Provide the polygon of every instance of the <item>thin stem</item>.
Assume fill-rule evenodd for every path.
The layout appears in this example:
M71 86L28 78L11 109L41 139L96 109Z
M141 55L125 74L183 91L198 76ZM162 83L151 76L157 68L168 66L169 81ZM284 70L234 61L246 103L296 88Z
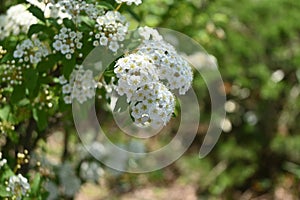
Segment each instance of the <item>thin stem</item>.
M117 8L116 7L115 11L118 11L121 7L123 3L119 4Z

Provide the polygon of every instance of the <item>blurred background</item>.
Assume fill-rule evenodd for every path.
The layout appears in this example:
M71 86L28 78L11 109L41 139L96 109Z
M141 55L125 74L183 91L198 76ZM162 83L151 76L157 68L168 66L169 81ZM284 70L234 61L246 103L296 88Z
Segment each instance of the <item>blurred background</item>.
M143 4L131 7L127 15L131 21L132 26L143 25L168 28L184 33L194 39L216 58L226 89L227 101L225 105L227 116L220 139L211 153L202 160L197 156L209 123L210 113L210 98L200 77L196 77L194 87L202 93L201 112L201 123L198 133L194 142L187 152L173 164L161 170L145 174L135 174L119 173L103 167L104 172L97 171L100 178L94 182L86 182L80 186L75 198L79 200L120 199L146 200L159 199L185 200L204 199L239 199L243 200L254 199L261 200L265 199L290 200L299 199L300 193L300 95L300 1L294 0L242 0L238 1L230 0L143 0ZM47 159L63 167L54 170L68 171L69 164L65 164L66 160L71 163L76 161L78 140L75 130L70 130L67 136L69 144L65 147L63 134L57 130L47 140L39 144L40 148L37 152L37 156L45 154ZM113 118L104 118L103 122L107 130L116 130L110 122ZM0 12L4 11L13 1L0 0ZM46 186L54 193L57 189L54 184ZM93 161L86 161L90 164L80 165L85 169L92 166ZM63 124L61 129L66 129L66 125L72 127L72 121L69 125ZM121 11L129 8L122 6ZM75 184L68 181L69 185ZM96 162L95 166L101 165Z

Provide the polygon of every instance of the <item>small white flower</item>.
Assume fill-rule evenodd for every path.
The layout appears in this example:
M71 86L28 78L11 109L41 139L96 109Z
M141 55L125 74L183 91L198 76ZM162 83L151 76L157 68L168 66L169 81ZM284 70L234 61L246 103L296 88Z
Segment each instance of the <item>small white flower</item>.
M67 81L64 76L60 76L59 79L60 84L64 84L68 82Z
M99 41L95 40L97 41L93 41L93 46L97 47L98 45L99 47Z
M117 51L119 48L119 44L117 42L113 41L111 43L110 41L109 49L114 52L118 52Z
M71 88L73 88L69 85L71 84L65 84L64 86L63 84L62 90L63 94L67 94L71 93Z
M66 104L71 104L72 102L72 100L70 96L66 96L65 95L64 100Z
M70 52L70 46L66 44L63 44L61 48L61 52L62 54L66 54Z
M14 58L21 58L24 54L24 52L20 49L16 49L18 50L14 51L14 55L13 53Z
M55 50L60 51L62 47L63 43L59 40L56 40L53 44L53 48L54 46Z
M108 41L107 37L104 36L100 38L100 43L102 46L106 46L108 42Z

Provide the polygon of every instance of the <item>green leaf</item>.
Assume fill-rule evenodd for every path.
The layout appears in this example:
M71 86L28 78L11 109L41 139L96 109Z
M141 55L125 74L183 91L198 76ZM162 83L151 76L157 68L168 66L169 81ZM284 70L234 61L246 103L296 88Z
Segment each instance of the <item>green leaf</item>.
M104 72L104 76L110 77L114 77L115 75L114 70L108 70Z
M33 110L33 117L34 119L37 123L38 128L40 131L45 130L48 124L47 117L47 113L45 111L35 108Z
M2 182L6 181L10 177L14 175L15 175L11 169L6 165L4 165L1 169L1 171L3 171L0 175L0 182ZM1 188L1 184L0 186Z
M47 70L51 70L55 65L57 62L57 61L61 59L59 55L50 55L37 65L37 70L40 72L46 72Z
M13 58L12 54L8 53L6 54L0 59L0 63L5 63L10 60L13 60Z
M15 144L17 144L19 141L19 135L15 133L17 132L8 131L7 134L8 138Z
M16 85L13 90L13 92L11 96L11 103L15 104L16 103L25 98L26 93L26 89L24 85Z
M43 22L45 22L44 12L37 7L32 5L32 6L29 7L28 10L30 12L37 18L39 19Z
M31 193L33 196L37 196L39 192L41 184L41 178L40 174L36 174L31 185Z
M10 107L11 106L8 105L4 106L4 107L0 109L0 119L7 121L10 111Z
M36 87L38 78L38 72L37 74L36 70L32 69L29 69L24 72L24 79L25 79L24 83L29 92L29 94L31 97Z
M139 15L136 14L132 9L128 7L127 10L130 14L137 22L141 22L141 20L139 16Z
M110 10L114 10L115 8L110 4L106 2L102 1L100 1L99 3L98 1L98 6L106 8Z
M64 75L66 79L68 79L74 68L76 64L76 61L74 55L71 60L68 60L64 58L62 61L63 67L63 75Z
M34 34L36 33L43 32L44 32L45 28L48 28L44 25L40 24L34 24L32 25L31 25L29 29L27 34L29 38Z
M63 20L63 24L68 28L73 29L71 30L76 30L76 26L72 20L65 18Z
M4 185L0 185L0 197L9 197L10 195L11 194L7 191L5 186Z

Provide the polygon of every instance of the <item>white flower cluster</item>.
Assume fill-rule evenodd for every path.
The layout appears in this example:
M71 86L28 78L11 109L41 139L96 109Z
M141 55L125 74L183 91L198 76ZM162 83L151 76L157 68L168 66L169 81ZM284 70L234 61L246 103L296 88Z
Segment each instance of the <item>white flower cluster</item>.
M27 32L29 28L32 24L36 24L39 20L35 17L28 11L26 6L22 4L17 4L19 5L12 6L7 10L6 15L1 15L0 18L0 40L1 40L11 35L18 35L21 33L27 33Z
M170 120L173 112L175 108L175 98L174 96L165 85L159 82L153 82L151 83L147 83L141 87L134 93L130 106L132 111L131 114L132 116L138 124L146 125L148 124L152 126L157 127L164 125Z
M42 59L44 57L48 56L50 52L49 51L46 45L43 43L37 38L32 38L34 39L27 39L22 42L22 43L17 45L16 49L13 54L13 57L20 60L19 61L20 63L25 62L29 62L32 64L38 64Z
M99 16L96 21L97 22L96 24L97 32L94 36L95 40L93 43L94 46L108 46L108 47L111 51L116 52L120 47L119 41L120 42L124 41L126 35L128 31L128 27L129 25L125 17L120 14L119 12L115 11L107 11L104 16ZM91 36L95 33L91 32L90 34Z
M7 160L3 158L2 160L2 152L0 152L0 170L7 162Z
M58 17L63 18L67 18L71 19L76 23L80 23L81 21L81 15L85 13L86 15L92 19L96 19L99 15L100 16L104 14L102 9L97 6L97 2L96 4L88 4L86 1L82 0L63 0L58 2L58 3L51 7L51 9L57 9L58 11Z
M54 42L52 45L55 50L56 51L61 52L64 56L65 54L66 59L71 59L72 57L72 53L73 55L78 48L79 50L82 48L83 44L81 41L83 34L82 32L77 32L73 31L69 28L66 28L64 27L60 29L60 33L54 36ZM81 55L83 54L79 54L79 57L83 56Z
M191 85L193 79L193 75L191 67L187 61L177 53L173 46L167 43L162 40L145 40L142 45L138 49L138 54L149 56L157 68L158 72L159 79L167 81L167 87L172 90L179 89L179 94L183 95L187 92Z
M115 0L118 4L125 3L128 5L131 5L133 3L137 5L140 5L142 2L142 0Z
M151 60L144 56L136 54L131 54L127 56L127 57L119 59L116 64L115 67L114 71L118 79L118 85L116 89L120 96L126 94L127 98L127 102L130 102L132 96L136 91L142 85L149 82L158 81L158 76L155 71L156 67L152 64Z
M30 186L28 182L27 178L24 177L20 174L12 176L9 179L7 188L6 188L8 192L11 192L15 197L15 199L20 200L21 200L23 196L25 196L30 189Z
M156 30L146 27L139 29L139 33L143 40L142 44L136 49L133 54L126 55L125 57L118 60L115 66L114 71L118 80L115 88L117 92L121 96L125 94L130 105L131 111L131 115L137 124L158 126L165 125L170 119L175 108L175 97L169 90L179 89L179 94L182 95L186 93L189 89L193 79L193 75L191 67L187 61L178 54L172 45L164 41L161 35Z
M62 90L63 94L65 94L64 100L66 104L70 104L72 103L72 99L77 99L79 103L83 103L89 99L93 98L95 95L95 88L97 87L97 83L94 79L92 70L84 70L82 65L78 66L78 64L71 74L69 82L66 80L64 76L59 77L60 84L62 84Z

